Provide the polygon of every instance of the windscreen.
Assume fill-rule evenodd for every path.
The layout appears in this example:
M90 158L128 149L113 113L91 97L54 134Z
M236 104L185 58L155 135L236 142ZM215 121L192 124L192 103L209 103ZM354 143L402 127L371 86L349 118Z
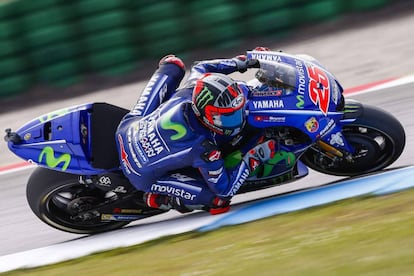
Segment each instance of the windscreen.
M260 69L256 73L256 77L259 81L267 86L282 89L296 89L296 69L286 64L277 62L260 60Z

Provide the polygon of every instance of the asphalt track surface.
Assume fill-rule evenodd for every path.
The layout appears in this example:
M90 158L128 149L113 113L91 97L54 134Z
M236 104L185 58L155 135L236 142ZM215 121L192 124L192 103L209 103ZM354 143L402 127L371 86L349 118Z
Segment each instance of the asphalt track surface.
M408 75L414 73L414 65L411 59L414 55L413 40L414 13L405 11L400 17L394 15L386 20L374 24L364 23L358 27L353 26L313 38L310 36L304 40L293 44L275 45L272 49L282 48L289 52L299 53L306 49L306 53L314 55L334 73L341 80L345 87L351 87L392 77ZM36 218L27 205L25 197L25 184L32 169L26 169L5 173L0 172L0 192L1 196L0 205L0 256L36 248L74 239L82 238L82 236L58 231L46 225ZM357 95L350 97L382 108L390 112L401 121L406 131L407 137L406 149L400 158L391 167L413 165L414 138L414 112L412 108L414 83L393 88ZM22 110L16 110L0 116L0 122L1 128L11 127L15 129L30 119L59 108L90 101L105 101L128 108L134 101L143 84L141 83L126 86L90 94L74 99L53 102ZM252 193L236 196L234 203L252 200L302 188L322 185L339 178L312 172L309 176L299 181L283 186ZM0 143L0 166L18 163L22 161L7 152L4 143ZM174 219L181 216L174 212L170 212L164 215L131 224L130 227L139 227L139 224L152 224L157 228L157 220L163 220Z

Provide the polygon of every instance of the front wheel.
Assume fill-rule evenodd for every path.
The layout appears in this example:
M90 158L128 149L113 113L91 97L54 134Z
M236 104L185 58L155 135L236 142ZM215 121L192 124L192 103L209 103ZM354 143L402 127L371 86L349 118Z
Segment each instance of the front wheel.
M362 114L351 123L344 125L342 133L348 142L353 146L356 151L353 155L348 158L333 158L324 152L317 146L309 148L300 159L311 168L322 173L341 176L351 176L363 174L380 170L392 164L402 154L405 144L405 132L400 122L393 116L389 113L376 107L364 105Z

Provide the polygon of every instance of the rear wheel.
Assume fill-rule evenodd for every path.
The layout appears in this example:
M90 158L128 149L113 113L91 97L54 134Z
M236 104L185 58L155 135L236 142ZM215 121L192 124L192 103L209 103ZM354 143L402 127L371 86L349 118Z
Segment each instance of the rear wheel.
M305 152L301 159L306 165L315 170L327 174L345 176L352 176L377 171L382 169L393 163L402 154L405 144L405 132L400 122L393 116L387 112L376 107L364 105L363 113L353 122L344 126L342 133L348 142L355 148L356 152L347 158L332 157L317 146L312 147Z
M131 221L106 221L101 218L100 208L107 205L111 200L108 195L109 193L101 190L93 186L89 187L79 182L79 176L75 175L51 170L39 167L31 175L27 185L26 193L28 202L30 207L37 217L47 224L57 229L71 233L82 234L92 234L117 229L127 225ZM161 212L155 209L145 214L141 214L138 219L154 215Z

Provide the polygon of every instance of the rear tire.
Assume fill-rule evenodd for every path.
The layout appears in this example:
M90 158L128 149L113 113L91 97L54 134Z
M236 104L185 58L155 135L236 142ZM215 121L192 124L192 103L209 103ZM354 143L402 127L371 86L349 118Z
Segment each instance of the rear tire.
M342 133L350 144L361 154L351 162L344 159L338 162L333 163L327 158L320 158L320 152L314 148L308 149L301 158L305 165L321 173L342 176L353 176L381 170L395 162L402 153L405 146L405 131L401 124L394 116L387 112L374 106L364 105L363 112L356 120L351 123L344 125Z
M120 228L130 223L129 221L105 222L98 220L85 222L74 220L71 213L69 212L66 204L74 198L71 198L72 192L78 191L85 188L79 183L77 175L60 172L38 167L35 170L30 177L26 189L26 194L28 203L31 209L37 217L45 223L57 229L67 232L79 234L93 234L101 232L108 231ZM91 200L99 200L98 196L94 197L92 192L89 196Z

